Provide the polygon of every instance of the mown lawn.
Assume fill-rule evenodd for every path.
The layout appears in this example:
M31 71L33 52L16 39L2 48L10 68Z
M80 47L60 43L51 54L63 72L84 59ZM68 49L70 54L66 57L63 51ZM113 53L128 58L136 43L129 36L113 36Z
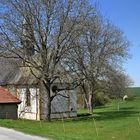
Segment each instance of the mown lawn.
M119 109L118 106L118 102L116 101L107 105L108 106L98 108L94 110L94 115L92 116L88 114L85 110L81 110L77 118L73 119L69 119L65 120L53 121L51 123L45 122L22 120L0 120L0 126L11 128L27 133L35 135L39 135L45 137L51 138L55 140L139 140L140 138L140 98L136 98L135 100L131 101L123 102L119 102Z

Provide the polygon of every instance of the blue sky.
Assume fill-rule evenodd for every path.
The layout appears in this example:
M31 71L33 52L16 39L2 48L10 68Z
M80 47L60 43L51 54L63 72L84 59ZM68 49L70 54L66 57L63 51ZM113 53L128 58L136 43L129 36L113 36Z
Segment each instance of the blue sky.
M111 20L113 24L117 26L123 31L127 38L131 43L131 47L130 52L132 56L133 57L129 60L128 60L124 66L126 71L134 81L134 86L140 87L140 0L96 0L96 1L98 4L98 8L99 8L102 15ZM95 2L95 0L90 0L91 2Z

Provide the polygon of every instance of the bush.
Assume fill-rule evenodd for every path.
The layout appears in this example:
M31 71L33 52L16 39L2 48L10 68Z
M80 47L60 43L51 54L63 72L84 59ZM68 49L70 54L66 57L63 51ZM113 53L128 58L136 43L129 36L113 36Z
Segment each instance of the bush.
M104 105L109 102L110 102L110 98L102 92L98 92L95 99L94 104L94 106L99 106Z

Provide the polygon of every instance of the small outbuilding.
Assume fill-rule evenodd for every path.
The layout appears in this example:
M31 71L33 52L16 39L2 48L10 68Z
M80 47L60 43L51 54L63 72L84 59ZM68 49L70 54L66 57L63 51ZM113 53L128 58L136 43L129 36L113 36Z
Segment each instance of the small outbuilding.
M18 98L13 95L8 91L2 87L0 87L0 119L17 119L18 115L17 116L18 104L22 103L21 102Z

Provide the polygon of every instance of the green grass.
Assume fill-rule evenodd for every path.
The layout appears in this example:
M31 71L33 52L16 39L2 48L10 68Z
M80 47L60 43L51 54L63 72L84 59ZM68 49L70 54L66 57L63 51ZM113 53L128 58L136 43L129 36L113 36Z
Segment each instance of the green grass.
M118 102L116 101L107 105L104 107L96 108L94 111L94 115L92 116L88 114L85 110L80 110L80 111L77 118L64 120L54 121L50 123L46 122L33 121L23 120L0 120L0 126L11 128L13 128L19 131L20 131L34 135L37 135L54 139L55 140L139 140L140 138L140 121L139 123L140 117L140 98L136 98L134 101L119 102L119 111L118 108Z
M136 96L140 96L140 87L131 87L127 89L127 92L132 95Z

